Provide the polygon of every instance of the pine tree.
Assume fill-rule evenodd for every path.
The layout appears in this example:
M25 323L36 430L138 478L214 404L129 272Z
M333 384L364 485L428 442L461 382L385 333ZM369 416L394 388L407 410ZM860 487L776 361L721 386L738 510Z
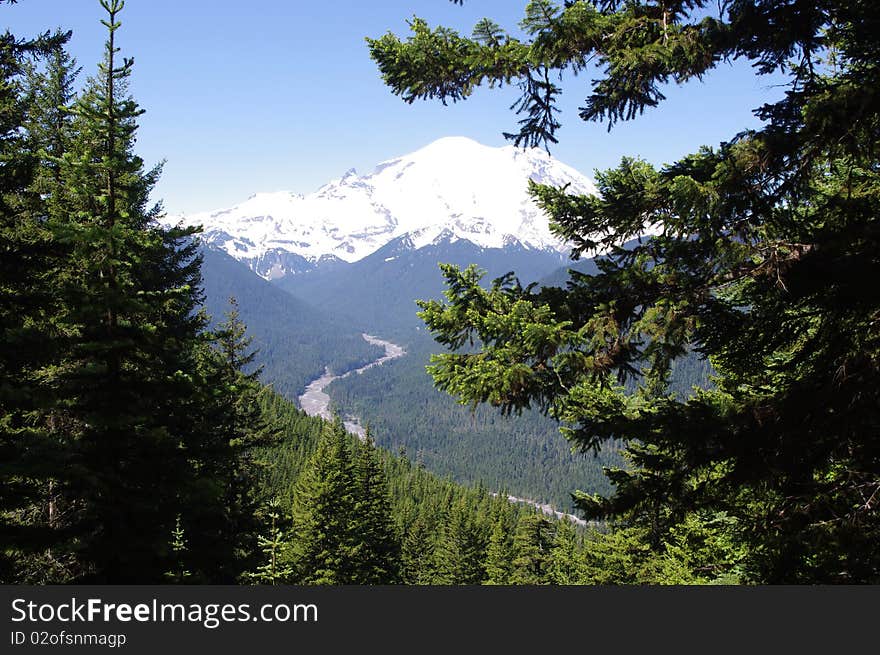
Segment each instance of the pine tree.
M73 475L65 491L76 504L70 532L76 536L80 558L91 571L81 577L97 582L160 581L171 559L167 535L173 531L178 513L185 517L195 502L219 504L220 498L206 499L199 489L208 483L196 477L204 436L198 432L196 407L200 393L195 354L205 319L195 311L201 300L199 263L192 230L163 230L155 220L162 208L149 205L149 194L159 175L159 167L147 171L133 149L140 109L126 93L133 62L128 58L119 63L116 42L122 0L102 0L109 35L103 63L73 107L73 139L57 166L61 185L55 191L57 209L50 214L48 225L67 251L54 280L63 303L56 320L66 336L66 354L43 373L58 391L64 418L64 438L75 444Z
M259 549L258 541L268 528L260 522L262 500L258 487L262 470L257 457L258 451L274 442L278 436L278 430L266 421L259 397L266 391L259 383L261 368L251 366L257 354L252 348L252 340L240 318L235 299L231 297L229 310L214 331L205 336L210 342L200 349L199 366L203 392L198 401L199 423L198 433L205 436L199 447L201 454L199 476L209 482L204 491L207 495L206 502L196 502L193 508L194 518L202 528L195 539L201 552L209 553L213 563L203 562L216 581L233 582L242 572L254 566L252 558Z
M352 527L356 544L353 555L355 568L353 583L358 584L391 584L399 581L401 546L393 521L387 479L379 458L377 449L367 428L366 438L357 445L354 465L355 497Z
M577 534L572 523L566 520L557 522L554 537L547 563L547 579L550 584L563 585L575 585L584 584L586 577L585 564L583 560L581 549L578 543Z
M880 452L876 436L880 429L880 290L865 282L875 277L880 191L878 152L880 61L875 45L880 19L874 3L858 0L738 2L619 0L598 3L533 0L527 4L522 39L484 22L470 39L416 18L406 42L391 34L370 41L371 53L390 88L409 102L422 98L462 101L479 85L521 83L520 132L509 135L519 144L552 145L558 128L556 74L598 64L580 118L615 125L662 103L664 84L699 79L725 60L744 59L759 73L786 77L785 97L755 110L763 125L658 169L634 157L597 176L598 196L586 197L532 184L533 196L550 217L555 232L572 246L573 257L602 252L597 275L572 275L566 288L521 286L512 274L483 289L479 270L444 267L448 302L424 302L421 315L440 343L453 351L436 357L431 371L438 386L469 404L488 403L510 413L537 406L564 423L563 431L577 449L594 452L611 439L627 439L633 467L609 472L616 492L609 498L578 494L578 504L589 518L624 520L639 527L656 555L671 532L694 511L730 512L736 539L748 544L747 579L760 582L875 582L880 580L880 512ZM707 358L717 374L714 388L683 398L665 393L671 366L692 351ZM627 249L621 246L650 228L654 235ZM480 343L472 353L457 351L465 343Z
M494 585L508 585L511 581L511 572L513 556L510 535L503 521L499 518L495 522L489 541L486 554L486 579L485 584Z
M245 580L257 584L277 585L290 581L294 574L294 568L286 562L285 554L290 545L286 533L280 526L280 503L273 499L269 507L269 530L267 536L261 535L258 539L258 545L266 560L254 572L245 574Z
M401 569L402 581L408 585L427 585L432 584L436 581L435 524L427 518L424 508L418 515L406 531L402 546L401 557Z
M513 540L513 559L510 580L511 584L524 585L539 585L548 583L548 567L551 548L553 541L553 527L548 519L541 514L531 514L521 519L517 525Z
M0 540L5 545L0 553L0 582L66 582L72 574L64 531L57 504L59 472L70 470L69 450L61 445L44 408L53 406L55 393L40 372L61 347L54 320L57 295L51 276L59 256L59 246L44 223L45 207L42 198L33 191L39 168L39 155L27 131L34 106L25 91L25 75L33 59L51 59L68 41L70 33L44 34L32 39L20 39L8 31L0 36L0 231L0 421Z
M436 579L434 583L448 585L468 585L481 584L485 575L483 567L485 545L481 540L472 512L462 499L458 499L447 512L443 526L441 538L435 553Z
M341 420L337 418L335 422L326 426L321 436L317 449L305 467L296 486L293 510L293 525L289 563L296 568L297 581L302 584L315 585L335 585L351 583L355 577L353 553L355 545L355 537L352 533L356 490L349 440Z
M38 157L38 163L31 189L34 194L42 196L46 205L45 210L49 216L55 212L65 190L62 185L60 165L62 158L70 149L74 138L71 109L76 99L75 82L81 71L75 59L60 46L49 55L42 71L32 64L27 70L26 99L28 110L26 127L30 150Z

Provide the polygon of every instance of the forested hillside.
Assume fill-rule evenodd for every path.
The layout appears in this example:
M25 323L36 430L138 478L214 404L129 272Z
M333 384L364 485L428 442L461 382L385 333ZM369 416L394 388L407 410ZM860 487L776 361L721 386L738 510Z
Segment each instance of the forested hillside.
M464 487L430 473L403 452L393 455L345 433L339 424L308 417L281 397L265 388L259 396L263 419L281 434L276 444L260 449L262 512L268 528L260 539L262 555L255 558L243 578L263 583L350 584L584 584L737 582L736 552L717 528L696 525L683 528L674 541L676 550L661 558L639 544L639 530L612 533L578 528L568 521L551 519L528 506L511 503L478 485Z
M205 247L202 251L206 311L217 320L228 310L229 299L234 298L258 350L257 363L263 367L263 379L288 398L295 398L311 380L321 375L327 366L332 372L341 373L356 368L380 355L382 349L366 343L358 329L349 322L333 317L317 307L301 301L259 277L243 264L224 253Z

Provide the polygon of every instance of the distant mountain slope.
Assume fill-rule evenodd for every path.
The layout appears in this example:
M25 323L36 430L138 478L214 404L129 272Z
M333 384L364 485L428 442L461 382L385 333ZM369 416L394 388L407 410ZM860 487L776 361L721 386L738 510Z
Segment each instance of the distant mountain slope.
M263 277L272 279L316 269L342 261L355 263L396 239L407 236L415 250L435 242L444 235L469 241L480 248L499 249L518 244L527 249L561 253L566 251L565 245L550 233L548 220L527 193L528 179L559 186L569 185L571 192L596 193L591 180L539 149L491 148L462 137L447 137L431 143L416 152L379 164L372 173L361 177L353 170L306 196L287 192L259 193L235 207L183 217L168 217L166 223L203 224L205 242L246 263Z
M416 299L440 298L445 285L438 264L451 263L464 267L473 263L488 271L487 284L494 278L512 271L521 275L524 283L537 279L556 269L562 261L560 255L552 251L528 249L518 244L503 248L483 248L447 233L439 236L436 241L417 249L408 236L398 238L358 262L338 265L332 270L319 270L274 281L280 287L338 317L345 316L365 330L380 332L383 336L407 339L412 331L422 329L422 322L417 316Z
M336 371L345 371L378 357L383 351L365 342L356 328L337 321L315 307L294 297L258 276L242 263L221 252L204 248L203 276L206 295L206 307L215 322L221 321L228 307L230 295L236 298L241 316L260 351L258 362L264 366L263 382L271 384L277 391L292 399L301 393L308 381L320 375L326 365Z

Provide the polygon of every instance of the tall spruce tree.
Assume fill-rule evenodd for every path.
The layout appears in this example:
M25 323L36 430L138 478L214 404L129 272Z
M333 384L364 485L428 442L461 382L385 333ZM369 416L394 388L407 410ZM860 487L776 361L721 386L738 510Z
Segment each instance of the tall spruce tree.
M0 582L65 582L72 575L69 558L60 550L67 540L57 501L59 473L70 469L69 450L61 447L45 408L53 406L55 393L40 371L51 361L61 346L54 320L58 298L52 276L59 257L59 245L45 223L45 202L34 190L41 158L27 130L33 108L25 89L25 74L34 59L50 60L68 41L70 33L46 33L32 39L22 39L7 31L0 36L0 219L0 401L0 543Z
M435 566L436 532L434 523L427 515L424 505L422 509L410 525L404 536L401 551L401 570L402 582L408 585L428 585L434 583L436 576Z
M61 397L65 438L73 443L75 462L67 492L77 503L71 529L78 553L88 570L81 579L104 582L160 582L172 555L168 540L179 514L187 525L187 511L194 501L220 503L218 496L207 501L197 491L197 474L204 444L193 410L200 396L195 352L205 319L195 311L201 301L199 262L192 230L163 230L155 220L162 209L148 200L161 169L145 170L143 162L133 151L140 108L126 93L134 61L120 58L116 41L123 0L102 0L108 33L104 60L73 107L74 138L59 164L58 208L47 221L56 238L69 249L54 279L63 301L57 320L66 337L66 355L44 372Z
M353 555L355 570L352 582L356 584L392 584L400 581L401 542L393 522L387 477L380 461L378 452L368 429L365 438L357 444L354 462L355 500L352 519L355 544Z
M482 539L473 513L463 498L459 498L450 507L445 517L441 537L435 552L436 583L446 585L468 585L481 584L485 576L483 564L485 557L485 544Z
M512 550L513 554L510 580L512 584L525 585L539 585L548 583L548 565L554 537L553 526L547 518L541 514L532 514L521 519L514 534Z
M262 472L257 451L273 443L278 438L278 430L266 420L261 404L261 395L269 391L258 382L262 367L252 366L258 351L252 349L252 339L240 317L236 300L231 297L229 310L214 331L205 335L206 342L199 350L199 377L203 391L194 410L199 417L198 433L205 437L200 446L199 479L204 482L205 502L192 502L193 519L200 527L199 534L191 536L195 552L203 552L202 566L215 572L211 577L217 581L233 582L243 571L253 568L261 536L273 530L263 523L261 508L265 501L260 495L258 484ZM209 566L203 553L210 553L213 564Z
M296 569L295 579L298 583L310 585L335 585L352 583L355 576L353 555L356 541L352 532L356 488L349 439L341 420L337 418L332 424L327 424L322 434L316 450L297 481L292 514L293 521L289 564Z
M661 553L670 532L692 512L728 512L734 539L746 544L745 579L762 582L877 582L880 578L880 363L880 287L870 283L880 272L876 246L880 235L880 52L877 43L880 15L870 0L782 0L711 2L704 0L602 0L598 2L531 0L521 25L525 38L514 38L490 21L480 22L470 39L416 18L406 42L391 34L369 41L371 53L390 88L409 102L422 98L464 100L479 84L521 84L520 131L508 135L521 145L553 144L558 126L556 72L588 70L594 77L579 116L615 126L663 102L665 85L699 79L723 62L743 59L758 72L786 78L785 96L754 111L764 124L659 169L633 157L597 176L598 196L587 198L533 183L532 193L549 215L555 232L573 246L573 256L601 252L598 275L572 275L566 289L523 287L510 275L483 289L479 270L445 267L447 302L423 302L422 317L439 342L453 350L473 342L478 348L436 356L432 372L437 385L467 403L489 403L511 413L536 405L564 423L563 431L577 449L594 450L611 438L629 439L633 467L608 473L617 490L610 499L579 494L576 501L589 517L622 519L644 528L649 546ZM682 399L665 393L671 364L691 350L709 359L717 375L715 387ZM626 250L619 245L650 229L655 235Z
M65 190L62 186L60 163L65 153L69 151L73 140L72 114L70 109L76 98L75 82L81 71L75 60L62 46L54 50L42 66L30 65L27 70L25 102L28 108L26 131L30 149L37 157L37 167L32 185L32 192L41 198L45 206L44 211L49 216L55 211Z
M507 585L511 583L511 572L513 556L512 544L509 533L503 520L499 518L495 521L486 552L486 561L485 565L486 575L485 585Z
M563 585L575 585L584 584L586 580L586 567L578 541L578 536L573 524L567 520L560 520L555 527L555 533L546 565L547 579L550 584Z

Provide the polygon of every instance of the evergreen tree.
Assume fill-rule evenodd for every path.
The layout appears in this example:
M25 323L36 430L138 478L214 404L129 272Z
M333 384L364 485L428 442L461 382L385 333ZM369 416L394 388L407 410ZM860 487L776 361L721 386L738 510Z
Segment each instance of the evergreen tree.
M264 562L252 573L245 574L245 580L260 584L275 585L289 581L294 573L294 569L289 563L285 563L285 554L289 546L289 541L285 532L279 524L281 518L279 508L280 503L274 501L270 503L269 514L270 523L268 535L258 537L258 545L265 558Z
M646 584L656 583L655 575L657 567L652 565L656 556L648 545L644 528L618 528L607 533L592 532L585 541L583 554L585 570L585 580L587 584L602 585Z
M198 537L200 551L209 552L214 563L203 562L214 579L232 582L244 570L251 568L256 563L249 561L259 549L257 541L268 528L260 523L262 498L257 487L262 470L257 457L258 450L272 443L277 437L277 429L266 421L259 397L264 391L258 380L261 368L251 366L257 354L237 309L234 297L225 318L207 338L211 345L200 348L200 376L203 392L194 411L200 411L199 433L206 437L199 449L202 453L198 475L209 483L203 488L207 503L196 502L192 510L200 514L196 520L201 527ZM219 486L220 500L215 499Z
M583 560L581 548L578 543L577 534L572 523L566 520L561 520L556 525L555 533L547 564L547 579L550 584L563 585L575 585L584 584L586 577L585 564Z
M301 584L328 585L350 584L355 578L354 557L355 537L352 533L356 488L349 442L342 420L338 419L326 426L314 454L310 459L297 483L293 509L293 527L289 563L296 568L296 580Z
M58 391L64 418L64 438L74 444L75 467L65 493L77 502L71 526L78 553L88 570L81 578L97 582L159 582L173 557L167 543L179 513L185 517L195 501L216 506L223 501L197 492L207 481L196 478L205 440L194 416L200 393L195 352L205 319L195 311L201 301L199 263L192 230L162 230L156 221L161 207L149 205L149 194L159 175L159 167L148 171L133 150L140 108L126 94L133 63L129 58L119 62L116 41L122 0L102 0L109 35L103 63L73 107L74 138L58 164L57 210L49 216L48 225L67 251L54 279L63 301L57 320L66 338L64 356L43 373ZM203 553L191 552L195 560Z
M426 511L423 509L409 527L405 534L401 552L401 569L402 581L408 585L426 585L433 584L436 578L435 561L435 525L426 516Z
M368 429L364 440L357 445L354 465L355 493L353 520L353 531L356 544L353 555L355 568L353 583L358 584L391 584L399 581L401 546L393 521L387 479L378 456L378 452Z
M63 157L70 149L74 138L71 109L76 97L75 82L82 69L65 49L60 47L55 49L47 59L43 71L33 65L28 66L25 102L28 107L26 130L30 150L36 155L38 163L31 188L33 193L42 197L46 205L45 211L49 216L55 213L65 191L62 185L60 164Z
M486 572L486 585L508 585L511 581L511 572L513 556L512 546L510 535L503 521L499 518L495 522L487 547L485 568Z
M520 520L515 532L513 542L513 560L510 580L512 584L525 585L539 585L548 583L548 575L547 571L553 539L553 527L549 520L541 514L531 514Z
M524 287L510 275L483 289L479 270L444 267L448 302L424 302L422 316L440 343L454 351L436 357L432 371L436 384L467 403L488 403L513 413L536 405L564 423L564 433L581 451L595 451L610 439L629 439L633 467L609 472L616 491L609 499L579 493L578 504L589 517L626 519L658 554L671 531L695 510L729 511L737 539L748 545L747 579L762 582L875 582L880 580L880 463L880 322L880 290L866 281L876 277L880 179L878 171L880 59L875 43L880 17L873 2L858 0L736 2L611 0L598 3L531 0L521 27L526 37L517 39L485 20L471 38L413 19L413 36L404 42L392 34L370 41L371 53L391 89L410 102L418 98L465 99L479 84L521 83L520 131L509 136L523 145L553 144L558 126L556 71L582 72L592 61L600 65L579 116L613 126L663 102L663 85L702 78L723 61L745 59L759 73L787 77L785 97L756 109L762 128L740 132L715 148L705 148L659 170L633 157L597 176L598 195L590 198L535 184L533 195L549 215L555 232L572 245L574 257L602 251L597 275L572 275L566 289ZM717 374L714 388L683 398L665 393L671 366L692 350L707 358ZM650 229L654 235L625 250L621 245ZM466 353L457 349L475 341L480 347Z
M468 585L481 584L485 574L483 567L485 545L481 541L474 515L460 498L448 511L443 524L442 535L436 551L436 583L447 585Z
M45 207L42 198L33 191L39 168L39 156L27 130L33 108L24 89L24 77L33 59L50 59L67 43L70 33L44 34L32 39L20 39L8 31L0 36L0 219L0 409L0 543L0 582L64 582L73 575L58 499L59 477L70 471L70 451L61 444L46 410L54 404L55 392L40 373L61 347L57 328L54 322L57 296L52 276L59 254L59 245L45 224Z

